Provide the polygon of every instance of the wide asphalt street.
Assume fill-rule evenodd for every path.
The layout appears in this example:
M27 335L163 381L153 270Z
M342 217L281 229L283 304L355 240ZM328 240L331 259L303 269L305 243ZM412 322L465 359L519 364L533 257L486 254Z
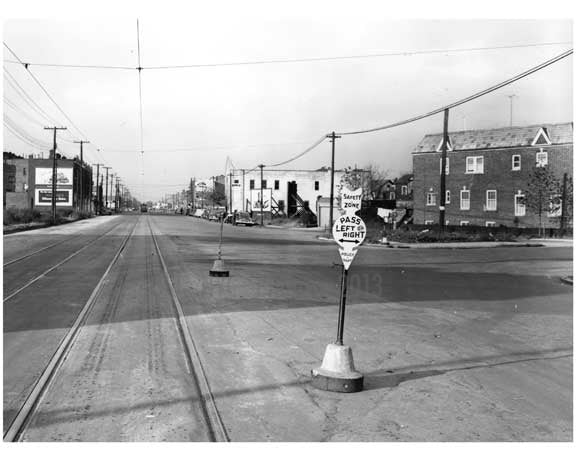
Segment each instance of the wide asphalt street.
M56 243L60 243L29 258L29 264L15 263L4 267L4 298L49 267L108 230L113 229L93 245L4 303L4 422L9 423L35 380L104 272L123 236L132 235L125 251L106 280L102 294L32 418L24 440L207 440L207 435L196 418L198 396L187 373L187 365L175 332L171 301L150 234L155 234L226 432L232 441L572 441L572 287L560 279L572 273L572 247L506 247L467 249L405 249L363 245L350 269L344 342L352 347L356 367L365 377L365 390L356 394L337 394L319 390L310 385L310 370L320 366L326 345L336 338L340 276L339 255L334 242L318 240L316 230L224 226L221 253L230 278L212 278L208 274L218 253L220 224L184 216L143 214L100 218L60 227L4 237L4 263Z

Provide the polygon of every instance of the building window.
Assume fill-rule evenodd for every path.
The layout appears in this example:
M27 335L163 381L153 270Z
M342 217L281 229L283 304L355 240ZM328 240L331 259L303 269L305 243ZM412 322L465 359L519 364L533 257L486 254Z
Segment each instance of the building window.
M475 157L466 157L466 174L484 174L484 160L483 156L477 156Z
M512 158L512 170L515 171L520 171L521 169L521 156L519 155L513 155Z
M525 196L519 191L514 197L514 204L515 216L525 216L526 212L526 207L524 202Z
M319 190L319 181L315 181L314 184L314 190L317 191Z
M449 173L449 164L450 166L449 160L450 160L447 156L446 160L445 169L445 174L448 175ZM440 163L439 167L440 173L442 172L441 167L442 169L442 160L440 157Z
M249 186L251 190L255 188L255 180L253 179L251 179L249 184L250 184Z
M264 189L268 188L267 187L267 180L262 180L261 184L261 188Z
M26 169L24 166L23 171L23 176L26 176Z
M280 182L279 180L275 180L274 183L274 190L279 190Z
M445 197L445 204L450 204L451 195L449 190L446 190L445 193L446 194Z
M496 222L492 221L486 221L485 223L485 227L494 227L496 226Z
M469 225L469 221L460 221L460 226L467 226Z
M390 200L395 200L395 192L390 192Z
M486 193L486 211L496 211L497 209L497 191L495 190L487 190Z
M402 185L401 188L401 194L404 195L408 195L408 186L406 185Z
M427 206L435 206L436 204L436 193L433 193L431 192L427 194Z
M469 210L470 208L470 191L468 190L461 190L460 193L460 209L463 210Z
M234 179L234 184L239 184L239 180L238 179Z
M548 153L546 152L540 152L536 153L536 166L539 167L544 167L548 165Z
M425 220L424 223L426 225L430 225L434 224L434 221L432 220Z

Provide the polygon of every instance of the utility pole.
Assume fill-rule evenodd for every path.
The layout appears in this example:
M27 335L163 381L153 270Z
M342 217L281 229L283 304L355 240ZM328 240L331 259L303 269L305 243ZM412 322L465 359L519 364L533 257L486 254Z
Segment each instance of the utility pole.
M84 211L84 195L83 180L84 172L83 151L83 144L85 143L89 143L89 141L85 141L81 140L79 141L74 141L74 143L76 143L80 144L80 158L81 164L80 185L80 211Z
M260 190L260 205L261 223L261 227L263 227L263 214L264 210L263 191L263 169L265 165L261 164L257 166L260 168L261 175Z
M120 211L121 199L120 189L121 183L119 179L117 177L116 186L116 196L115 194L116 199L116 203L115 208L116 206L116 211L119 212Z
M331 180L330 199L329 222L329 228L331 229L333 225L333 213L334 191L334 179L335 157L335 141L337 138L341 138L341 136L336 136L334 131L326 137L331 138L332 147L331 166Z
M106 170L106 183L105 190L105 201L104 203L106 208L108 208L108 170L112 168L110 167L104 167L102 168Z
M104 164L100 164L98 163L94 165L97 167L96 184L96 208L95 213L99 215L100 209L100 203L99 184L99 179L100 175L99 172L99 168L100 166L104 166ZM100 185L101 187L101 182Z
M567 173L564 173L563 178L561 209L560 228L560 233L563 237L565 227L566 219L567 203L566 205L567 197Z
M245 169L242 169L242 211L246 211L245 189Z
M229 174L229 187L230 203L229 212L232 212L233 201L232 198L232 179L233 175L232 170Z
M445 228L445 209L446 187L446 168L447 158L448 132L448 125L449 109L444 109L444 116L443 137L442 146L441 167L440 186L440 194L439 217L439 226L440 232L443 232Z
M56 196L57 174L56 149L57 147L56 140L56 136L57 130L66 130L66 127L44 127L45 130L53 130L53 160L52 183L51 211L52 217L52 225L56 224Z
M507 96L510 100L510 126L513 126L513 98L518 97L514 94L512 94Z

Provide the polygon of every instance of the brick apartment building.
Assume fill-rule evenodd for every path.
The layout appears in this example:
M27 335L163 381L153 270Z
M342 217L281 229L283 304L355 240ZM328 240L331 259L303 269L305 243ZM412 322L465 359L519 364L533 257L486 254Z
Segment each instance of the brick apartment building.
M446 225L465 225L523 227L538 227L538 217L525 206L523 197L529 182L529 174L535 168L546 165L560 182L566 172L571 178L573 165L573 123L563 123L455 132L449 133L446 172ZM414 196L414 224L437 224L439 217L440 170L442 137L440 133L426 135L413 151ZM559 217L545 214L543 224L547 227L559 227Z

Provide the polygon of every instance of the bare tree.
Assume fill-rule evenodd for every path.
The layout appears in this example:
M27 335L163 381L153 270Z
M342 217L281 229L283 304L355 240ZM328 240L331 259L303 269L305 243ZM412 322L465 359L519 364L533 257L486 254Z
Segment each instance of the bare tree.
M362 187L363 191L363 197L370 200L375 199L380 189L386 180L387 171L374 164L370 164L361 169L353 168L349 167L345 168L345 172L340 181L338 188L338 194L343 187L353 190Z

